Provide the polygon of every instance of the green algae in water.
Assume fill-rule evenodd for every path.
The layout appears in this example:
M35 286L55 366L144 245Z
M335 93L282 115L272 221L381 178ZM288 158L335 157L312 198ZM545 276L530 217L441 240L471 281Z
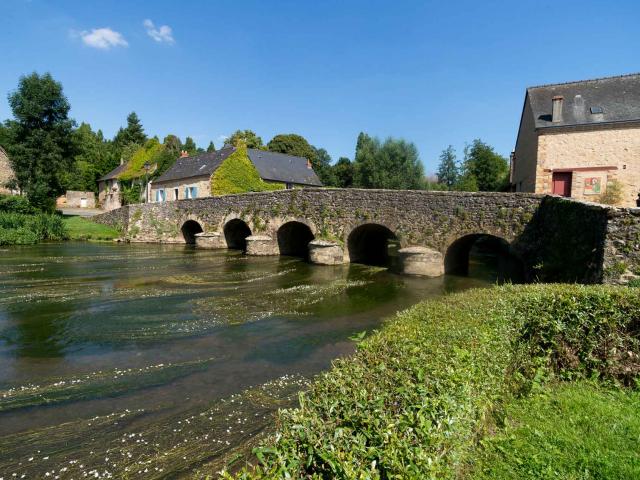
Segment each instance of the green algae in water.
M247 446L273 429L274 413L281 408L296 407L299 391L308 387L309 381L300 375L282 377L213 403L206 408L164 416L161 421L146 425L140 421L153 412L143 410L115 412L110 414L0 438L0 471L8 478L37 478L61 476L61 478L140 478L159 479L202 470L205 476L223 468L230 459L237 463L239 456L247 458L249 454Z

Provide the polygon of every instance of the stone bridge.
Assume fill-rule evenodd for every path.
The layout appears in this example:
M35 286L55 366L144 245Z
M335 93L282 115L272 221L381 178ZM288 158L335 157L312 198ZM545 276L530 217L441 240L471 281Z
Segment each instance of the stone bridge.
M127 240L135 242L186 243L202 248L230 248L243 250L250 255L288 255L302 257L319 264L334 264L350 262L389 266L391 260L401 272L433 276L449 273L463 273L468 269L469 253L473 244L482 237L485 248L494 249L509 259L510 265L521 270L524 281L625 282L640 273L640 210L615 208L534 194L401 191L349 189L300 189L223 196L189 200L131 205L95 217L96 221L119 228Z

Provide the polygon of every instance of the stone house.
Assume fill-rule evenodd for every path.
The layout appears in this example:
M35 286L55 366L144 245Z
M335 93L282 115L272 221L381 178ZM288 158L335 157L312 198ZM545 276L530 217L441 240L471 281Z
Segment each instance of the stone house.
M11 181L15 179L14 173L9 160L8 156L5 151L1 146L0 149L0 194L17 194L18 192L8 187L8 185Z
M214 173L231 154L236 151L236 147L227 147L220 150L188 157L184 156L180 157L171 168L151 183L149 202L158 202L207 197L211 197L211 180ZM287 189L322 185L308 160L302 157L293 156L269 151L248 149L247 154L251 162L256 168L263 181L270 183L280 183Z
M598 201L601 195L616 182L622 190L620 205L633 206L640 191L640 74L628 75L533 87L527 89L515 148L511 160L510 182L514 191L553 194L590 201Z
M127 165L124 163L114 169L98 179L98 203L99 207L107 211L122 207L121 190L121 185L118 178L120 174L126 170Z
M87 208L92 209L96 207L95 196L94 192L90 191L77 191L67 190L65 195L58 197L56 204L58 208Z

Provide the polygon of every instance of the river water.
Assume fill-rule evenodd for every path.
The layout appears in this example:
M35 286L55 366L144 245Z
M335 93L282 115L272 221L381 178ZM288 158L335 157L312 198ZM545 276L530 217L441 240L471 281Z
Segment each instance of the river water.
M62 243L0 249L0 478L19 478L133 478L200 477L231 465L273 428L273 414L278 408L295 406L297 394L314 375L329 368L332 360L354 352L353 335L377 328L386 317L421 300L470 287L489 285L494 279L490 270L476 268L470 277L415 278L396 275L376 267L353 265L330 267L313 266L292 257L248 257L233 251L208 251L173 245L125 245L90 243Z

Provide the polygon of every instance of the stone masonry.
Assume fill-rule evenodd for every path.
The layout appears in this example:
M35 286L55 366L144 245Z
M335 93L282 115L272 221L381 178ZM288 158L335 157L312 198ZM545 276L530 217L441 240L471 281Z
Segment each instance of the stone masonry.
M560 279L589 283L618 281L608 269L614 255L622 255L629 259L627 276L640 273L638 244L628 248L634 251L627 254L612 236L633 235L640 219L635 209L620 209L528 193L487 193L403 191L348 189L299 189L234 195L128 206L95 217L96 221L120 228L129 241L140 242L185 243L181 227L189 220L197 221L211 245L219 244L224 238L224 226L233 219L241 219L247 224L256 239L247 238L247 248L262 252L277 253L277 240L279 228L290 221L307 225L316 240L322 240L334 247L322 263L337 263L335 246L342 249L343 261L349 261L348 236L359 226L373 224L384 227L396 238L400 248L423 247L428 250L405 249L406 256L415 260L414 264L446 255L451 245L462 237L481 234L496 236L507 241L513 254L522 259L528 280L538 278L548 281ZM310 250L328 248L326 244L312 245ZM563 251L560 258L555 251Z

